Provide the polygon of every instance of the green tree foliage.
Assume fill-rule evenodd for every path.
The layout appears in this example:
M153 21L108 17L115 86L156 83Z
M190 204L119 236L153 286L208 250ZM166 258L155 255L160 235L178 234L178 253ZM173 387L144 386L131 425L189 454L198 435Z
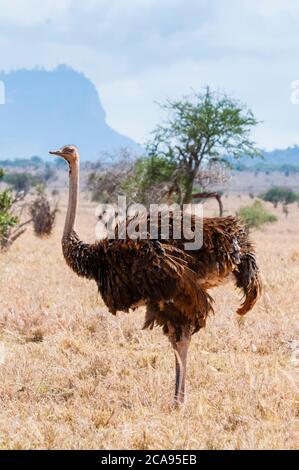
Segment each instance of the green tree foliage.
M0 192L0 247L4 247L7 241L10 229L15 226L18 222L18 218L14 215L13 215L11 211L13 203L12 193L8 190ZM3 170L0 167L0 180L3 178L4 174Z
M11 213L13 202L12 193L8 190L4 190L6 191L0 192L0 243L2 247L5 246L6 242L8 238L10 228L14 227L18 222L18 218Z
M159 186L165 182L170 181L175 171L176 167L175 163L166 159L161 156L153 155L150 157L142 157L136 162L130 175L122 182L121 187L131 200L134 200L144 204L148 203L149 196L153 187L154 187L157 195ZM155 202L155 198L151 197L151 202Z
M213 92L207 87L203 93L194 94L177 101L168 101L161 107L167 114L166 121L154 130L152 140L148 143L147 148L149 158L157 157L152 161L159 167L162 159L170 164L173 171L170 177L175 184L181 186L182 202L187 203L191 202L194 185L201 170L217 163L228 165L228 159L224 156L229 155L237 159L245 155L253 157L259 154L254 142L250 138L250 132L257 122L252 112L244 105L224 94ZM148 172L141 175L146 177ZM158 170L152 174L159 174Z
M21 223L19 218L16 214L17 206L19 200L17 194L13 194L12 189L7 189L0 192L0 251L7 248L24 233L26 229L25 226L31 221L29 220ZM5 176L2 169L0 167L0 180L5 178Z
M12 168L12 167L17 168L25 168L32 167L36 169L43 166L45 164L44 163L43 159L37 156L34 156L29 159L25 158L10 160L1 160L0 162L0 166Z
M277 217L266 210L262 203L257 200L251 205L240 208L237 214L243 222L248 228L259 228L266 223L272 223L277 221Z
M24 172L15 172L13 173L5 174L3 180L9 185L18 193L22 193L27 194L30 190L30 189L38 184L40 184L41 180L38 176L34 176L30 173Z
M260 196L264 201L271 202L276 208L279 203L281 203L284 205L287 205L297 201L299 201L299 194L293 191L291 188L275 186L271 188L265 193Z

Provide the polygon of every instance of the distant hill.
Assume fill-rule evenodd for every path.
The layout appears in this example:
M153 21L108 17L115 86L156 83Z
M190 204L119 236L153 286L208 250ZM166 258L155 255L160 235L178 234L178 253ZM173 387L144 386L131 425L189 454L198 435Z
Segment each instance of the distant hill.
M263 158L256 158L252 159L248 157L244 157L237 162L233 159L230 159L230 161L236 168L240 170L247 169L257 169L275 171L273 170L285 171L289 169L295 169L299 170L299 146L295 145L294 147L290 147L285 149L276 149L272 151L262 151Z
M47 71L38 69L30 70L19 70L6 73L0 73L0 80L5 84L5 104L0 104L0 160L15 158L28 158L34 155L45 157L49 149L57 148L65 144L73 143L80 147L83 160L97 160L102 151L112 151L121 147L128 147L136 150L141 149L134 141L120 134L107 125L104 111L94 84L82 74L65 65L61 65L53 71Z
M295 145L294 147L290 147L286 149L276 149L270 152L264 152L265 163L267 163L277 165L291 165L298 166L299 164L299 146Z

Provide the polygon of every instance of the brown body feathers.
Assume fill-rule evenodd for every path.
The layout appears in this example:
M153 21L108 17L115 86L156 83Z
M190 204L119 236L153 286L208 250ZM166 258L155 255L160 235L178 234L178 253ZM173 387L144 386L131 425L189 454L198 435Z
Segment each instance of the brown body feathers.
M261 289L261 284L253 248L243 227L236 217L203 219L203 246L198 250L184 251L184 240L172 240L173 222L170 218L170 239L164 240L160 233L159 240L103 240L90 245L80 241L74 231L63 245L63 253L67 263L77 274L95 280L104 301L113 315L118 311L127 311L140 305L146 305L147 309L144 327L152 327L156 324L162 326L167 333L167 324L172 323L179 337L181 325L189 324L193 332L204 326L207 315L212 309L212 300L207 290L220 284L227 279L230 274L234 275L237 287L243 290L245 300L236 313L243 315L252 308L259 297Z

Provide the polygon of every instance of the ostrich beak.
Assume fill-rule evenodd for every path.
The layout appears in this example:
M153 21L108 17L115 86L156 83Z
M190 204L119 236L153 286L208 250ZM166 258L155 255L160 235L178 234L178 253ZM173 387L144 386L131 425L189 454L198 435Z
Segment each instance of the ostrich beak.
M62 154L61 150L56 150L58 151L49 151L49 154L58 156L62 156Z

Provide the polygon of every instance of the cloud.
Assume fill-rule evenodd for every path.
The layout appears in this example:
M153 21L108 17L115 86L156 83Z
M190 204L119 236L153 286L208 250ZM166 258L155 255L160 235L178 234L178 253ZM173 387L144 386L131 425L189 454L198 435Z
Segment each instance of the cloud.
M299 107L290 106L290 82L299 78L297 67L299 4L291 0L153 0L50 0L42 2L35 0L0 0L0 43L1 65L5 69L40 66L53 69L58 63L66 63L83 72L96 84L106 109L109 123L138 140L145 140L150 130L159 119L159 110L153 103L167 97L179 97L192 88L199 88L207 83L227 90L248 103L264 122L257 134L260 145L269 147L295 143L297 138L295 123L298 119Z
M72 0L53 0L41 2L38 0L15 0L12 2L8 0L0 0L0 9L1 13L0 20L0 25L8 26L6 25L21 27L33 27L51 19L58 18L63 14L67 12L72 3Z

